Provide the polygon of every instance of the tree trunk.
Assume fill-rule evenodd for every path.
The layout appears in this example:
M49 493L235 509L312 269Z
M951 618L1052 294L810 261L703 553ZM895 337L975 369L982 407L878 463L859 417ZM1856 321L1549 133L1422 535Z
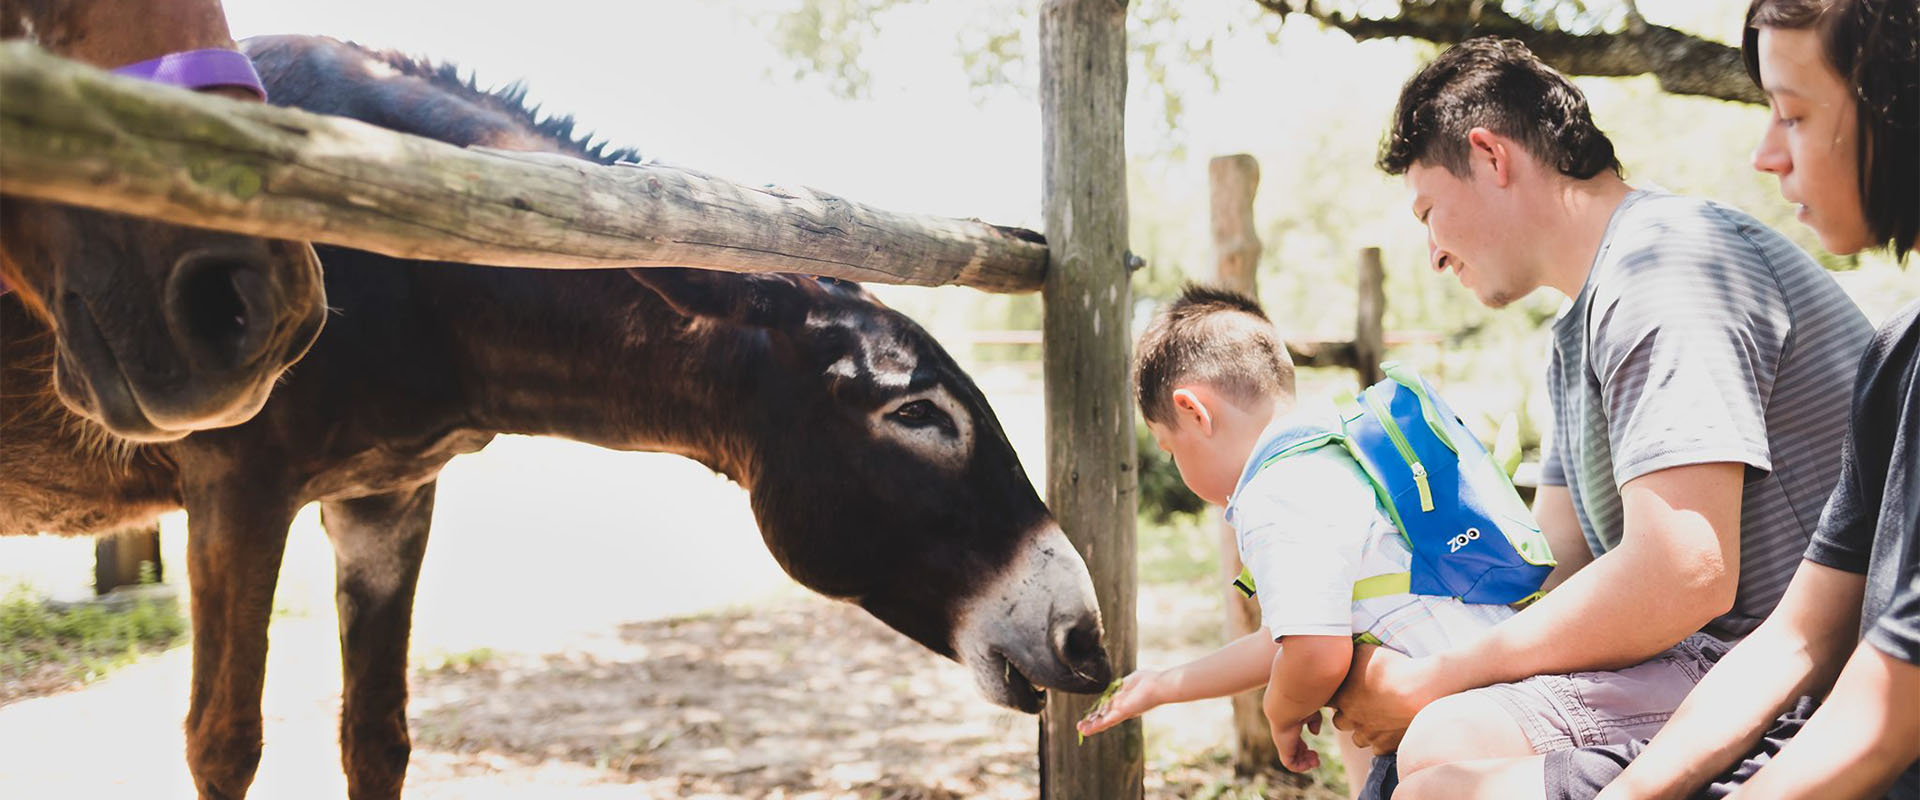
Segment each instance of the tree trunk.
M1044 289L1044 364L1046 385L1048 497L1051 508L1091 571L1104 623L1104 640L1117 675L1133 671L1136 657L1135 521L1137 501L1132 405L1128 384L1129 308L1125 158L1122 133L1126 72L1124 0L1047 0L1040 18L1044 214L1051 256ZM1051 692L1041 718L1039 742L1041 797L1051 800L1125 800L1143 797L1143 743L1138 719L1079 743L1074 724L1092 705L1094 697Z
M404 258L540 268L687 266L743 272L798 272L854 280L923 285L963 284L992 291L1031 291L1041 287L1048 255L1037 234L973 221L894 213L806 189L748 188L695 173L650 165L604 166L558 155L461 148L352 121L149 84L51 56L25 41L0 46L0 192L257 236L341 245Z
M1216 262L1216 276L1220 286L1257 297L1257 267L1262 248L1254 221L1253 208L1259 180L1259 167L1253 156L1243 154L1213 158L1209 165L1211 224ZM1279 759L1262 706L1263 691L1257 690L1233 696L1233 757L1236 774L1250 774L1265 766L1279 767ZM1218 524L1221 553L1220 588L1225 599L1224 635L1230 642L1260 628L1258 605L1229 584L1243 570L1234 529L1222 519Z

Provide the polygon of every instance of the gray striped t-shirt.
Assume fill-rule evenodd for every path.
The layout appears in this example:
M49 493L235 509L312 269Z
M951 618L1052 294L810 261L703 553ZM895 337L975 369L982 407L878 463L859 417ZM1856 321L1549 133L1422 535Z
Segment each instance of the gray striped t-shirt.
M1677 466L1727 461L1749 465L1742 499L1740 577L1735 606L1703 630L1724 640L1746 635L1774 608L1799 563L1838 474L1852 379L1873 328L1829 274L1794 244L1744 213L1709 201L1657 192L1634 191L1615 210L1585 285L1565 316L1557 321L1548 381L1555 421L1540 482L1567 486L1588 544L1597 556L1621 543L1623 516L1619 487L1642 475Z

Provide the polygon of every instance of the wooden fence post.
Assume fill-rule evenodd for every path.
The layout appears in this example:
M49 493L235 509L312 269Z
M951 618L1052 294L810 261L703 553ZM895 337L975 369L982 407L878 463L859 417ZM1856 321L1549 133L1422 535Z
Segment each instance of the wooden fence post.
M1377 247L1363 248L1360 254L1357 288L1357 314L1355 336L1353 341L1355 368L1361 387L1370 386L1384 378L1379 366L1385 355L1383 322L1385 306L1384 283L1384 270L1381 249Z
M1253 206L1259 180L1259 167L1253 156L1241 154L1214 158L1209 162L1210 214L1218 283L1223 287L1257 297L1257 266L1262 247L1253 218ZM1249 775L1264 766L1278 766L1279 759L1262 706L1263 691L1257 690L1233 696L1233 757L1235 772ZM1242 569L1234 529L1223 520L1217 524L1221 550L1220 588L1225 598L1224 634L1230 642L1259 628L1259 606L1229 585Z
M1133 671L1137 655L1135 611L1137 480L1128 367L1130 298L1123 116L1126 80L1125 28L1127 5L1124 0L1046 0L1040 14L1044 216L1050 256L1043 291L1049 506L1090 570L1102 613L1106 646L1116 675ZM1135 719L1079 744L1074 725L1096 698L1050 691L1039 725L1040 797L1050 800L1136 800L1143 796L1144 760L1140 722Z
M102 596L117 588L140 585L140 568L143 562L151 562L153 566L152 580L158 581L162 579L159 543L160 530L156 523L145 528L121 531L96 538L95 593Z

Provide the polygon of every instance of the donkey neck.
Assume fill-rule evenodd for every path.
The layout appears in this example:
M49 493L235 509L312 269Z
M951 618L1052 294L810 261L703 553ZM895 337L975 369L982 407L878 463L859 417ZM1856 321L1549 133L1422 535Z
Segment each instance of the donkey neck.
M499 432L559 436L615 449L669 452L690 457L748 487L754 470L753 431L763 423L770 382L778 381L767 336L758 330L685 318L621 271L558 271L457 268L432 270L429 279L461 282L489 311L459 316L448 339L458 349L470 411L481 427Z
M220 0L6 0L6 30L28 36L57 54L109 69L154 58L174 52L208 48L236 49Z

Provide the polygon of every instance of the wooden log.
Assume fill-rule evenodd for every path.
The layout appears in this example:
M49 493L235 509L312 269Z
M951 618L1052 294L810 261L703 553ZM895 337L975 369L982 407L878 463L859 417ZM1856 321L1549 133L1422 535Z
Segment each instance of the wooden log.
M1258 162L1250 155L1241 154L1212 158L1209 163L1210 215L1217 279L1222 287L1257 297L1257 267L1262 248L1254 221L1254 201L1259 181ZM1232 696L1233 722L1232 748L1235 773L1251 774L1263 767L1278 767L1281 763L1262 707L1263 691L1257 690ZM1222 519L1217 524L1220 547L1220 584L1225 612L1223 632L1229 642L1260 628L1259 605L1230 586L1242 569L1235 530Z
M252 235L335 244L406 258L539 268L687 266L745 272L800 272L855 280L922 285L962 284L991 291L1018 292L1040 289L1048 255L1037 233L974 221L889 212L818 191L744 187L688 171L653 165L604 166L556 155L460 148L351 121L145 83L51 56L28 42L0 43L0 192Z
M1132 672L1137 658L1135 523L1138 491L1128 370L1130 293L1128 281L1125 155L1122 130L1126 79L1125 0L1046 0L1040 14L1044 216L1051 260L1043 293L1049 505L1089 568L1100 603L1106 647L1117 675ZM1096 698L1051 691L1042 715L1039 735L1040 797L1052 800L1129 800L1143 797L1144 759L1140 722L1134 719L1079 744L1074 725Z

